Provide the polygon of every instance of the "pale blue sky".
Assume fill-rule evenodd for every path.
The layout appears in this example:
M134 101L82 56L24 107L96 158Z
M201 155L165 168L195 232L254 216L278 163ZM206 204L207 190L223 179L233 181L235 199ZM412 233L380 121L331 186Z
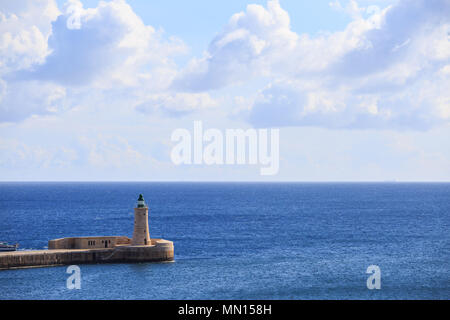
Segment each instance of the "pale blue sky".
M405 0L249 1L158 1L138 0L96 1L60 0L12 1L0 0L0 114L0 180L92 180L253 181L450 181L450 6L448 1ZM176 166L170 161L171 134L177 127L192 130L194 120L201 120L206 128L280 128L280 170L276 176L259 176L259 166Z

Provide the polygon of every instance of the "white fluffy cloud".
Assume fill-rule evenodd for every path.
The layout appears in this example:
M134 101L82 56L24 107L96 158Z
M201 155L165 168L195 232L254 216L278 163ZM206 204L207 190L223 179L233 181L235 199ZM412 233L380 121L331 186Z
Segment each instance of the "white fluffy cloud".
M92 90L106 90L121 92L125 104L136 105L137 111L147 113L158 112L167 116L182 116L193 111L219 105L208 91L246 83L253 79L270 83L260 91L254 102L242 116L255 126L318 126L336 128L397 128L424 129L450 120L450 40L450 4L448 0L402 0L382 10L364 1L365 7L355 0L331 2L332 6L351 15L354 19L344 30L313 35L298 34L291 30L289 15L276 0L269 0L266 7L259 5L248 5L245 11L233 15L222 31L212 40L204 56L191 61L185 69L179 70L173 59L174 55L185 53L186 48L181 40L166 37L163 33L144 23L124 0L100 2L96 8L85 9L79 0L69 0L60 12L53 0L2 2L0 13L0 121L18 121L35 114L46 114L67 108L73 92L89 95ZM239 93L247 100L255 94L244 91Z
M335 128L417 129L423 130L450 120L450 81L446 71L450 62L450 45L448 35L450 31L450 3L443 1L435 1L431 2L407 0L385 10L373 10L374 14L364 19L361 13L369 9L358 7L355 1L351 1L346 10L350 10L355 19L344 31L313 39L305 36L300 37L298 48L304 48L305 53L297 52L299 61L307 61L306 66L301 62L293 67L295 74L289 74L285 80L276 80L261 91L248 114L249 121L256 126L317 126Z
M449 34L450 30L450 3L446 0L435 0L431 1L421 0L404 0L391 7L380 15L381 22L379 26L368 30L361 35L365 40L367 46L355 48L341 57L332 70L343 76L360 76L371 75L381 72L385 75L387 71L393 71L396 75L398 81L411 77L417 76L417 73L426 68L444 64L449 62L450 52ZM408 69L402 72L397 68L398 66Z
M65 12L57 18L53 25L53 30L49 40L50 53L43 64L36 66L32 72L21 76L26 77L33 77L43 80L48 80L67 85L94 85L102 88L111 86L115 84L130 85L135 85L144 83L155 88L165 86L160 82L169 82L167 75L173 74L175 67L169 57L185 51L185 46L180 40L174 39L165 40L161 32L156 30L151 26L145 25L128 4L123 0L117 0L109 2L102 2L95 8L84 9L81 3L77 0L71 0L65 6Z
M296 77L300 75L314 76L314 73L323 71L343 55L353 49L369 46L364 36L365 31L378 27L381 19L379 14L371 16L368 20L358 19L354 21L343 31L332 33L323 33L316 37L312 38L307 34L298 35L291 30L289 14L282 8L277 0L269 0L266 8L260 5L248 5L246 12L241 12L233 15L224 29L211 43L204 57L200 59L193 59L185 70L178 75L173 84L174 88L195 91L201 91L220 88L235 83L242 82L251 78L264 76L273 77Z
M244 81L253 76L263 76L268 74L273 70L274 65L283 63L287 54L295 49L298 39L298 35L290 30L290 21L288 13L282 9L277 0L270 0L267 5L267 9L259 5L248 5L246 12L241 12L233 15L225 28L211 43L204 58L192 60L188 67L178 76L173 85L177 89L197 91L220 88L231 83Z
M30 67L33 64L42 63L49 52L47 40L51 32L51 24L59 14L59 10L54 1L42 0L31 1L21 0L17 1L1 0L0 3L0 76L5 73Z
M313 36L291 32L288 13L282 9L277 0L267 2L267 8L259 5L249 5L246 11L234 15L224 29L211 43L204 58L192 60L190 64L175 80L173 87L194 91L203 91L220 88L257 77L265 76L273 82L261 91L249 112L244 114L250 122L256 126L319 126L335 128L397 128L424 129L450 120L450 81L446 71L450 65L450 3L446 0L403 0L382 10L372 5L363 8L354 0L342 4L338 1L332 2L332 6L351 15L354 20L342 31Z
M85 9L79 0L68 0L61 13L53 0L40 0L38 1L1 1L0 11L0 122L19 121L33 115L42 115L66 108L63 104L65 95L69 95L73 87L78 94L84 90L89 93L92 89L103 90L123 90L123 88L134 88L122 96L124 101L135 99L139 92L152 92L160 94L166 90L177 72L176 66L171 57L186 52L186 47L181 40L174 38L165 38L163 32L143 23L140 18L124 0L116 0L108 2L100 2L96 8Z
M34 114L46 114L53 113L61 108L66 91L63 87L53 84L36 81L9 81L8 77L12 74L21 70L26 70L35 65L43 63L51 51L48 45L48 40L52 30L51 23L61 14L54 0L18 1L1 0L0 5L0 121L18 121Z

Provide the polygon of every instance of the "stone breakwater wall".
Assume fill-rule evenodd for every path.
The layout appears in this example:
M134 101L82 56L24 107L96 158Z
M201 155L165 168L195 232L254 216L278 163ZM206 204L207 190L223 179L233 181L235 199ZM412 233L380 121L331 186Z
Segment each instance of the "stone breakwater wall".
M93 263L124 263L147 262L154 262L173 261L174 257L174 249L173 242L161 239L157 241L153 241L154 245L146 246L119 246L107 249L66 249L46 250L26 251L0 252L0 269L6 269L49 266L58 265L88 264Z

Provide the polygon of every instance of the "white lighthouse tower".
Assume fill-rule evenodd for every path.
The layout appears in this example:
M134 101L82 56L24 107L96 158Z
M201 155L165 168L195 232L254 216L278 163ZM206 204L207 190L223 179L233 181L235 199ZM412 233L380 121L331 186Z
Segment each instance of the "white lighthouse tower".
M145 202L142 194L140 193L136 209L134 208L135 217L134 222L134 229L132 241L132 245L151 245L150 234L149 236L148 217L148 208Z

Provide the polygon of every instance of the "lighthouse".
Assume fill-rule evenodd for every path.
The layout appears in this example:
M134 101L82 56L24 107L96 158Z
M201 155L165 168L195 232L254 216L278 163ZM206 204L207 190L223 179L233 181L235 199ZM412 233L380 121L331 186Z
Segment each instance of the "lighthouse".
M148 208L145 202L142 194L140 194L138 199L137 206L134 210L134 229L132 241L131 245L151 245L150 234L149 236L148 219Z

